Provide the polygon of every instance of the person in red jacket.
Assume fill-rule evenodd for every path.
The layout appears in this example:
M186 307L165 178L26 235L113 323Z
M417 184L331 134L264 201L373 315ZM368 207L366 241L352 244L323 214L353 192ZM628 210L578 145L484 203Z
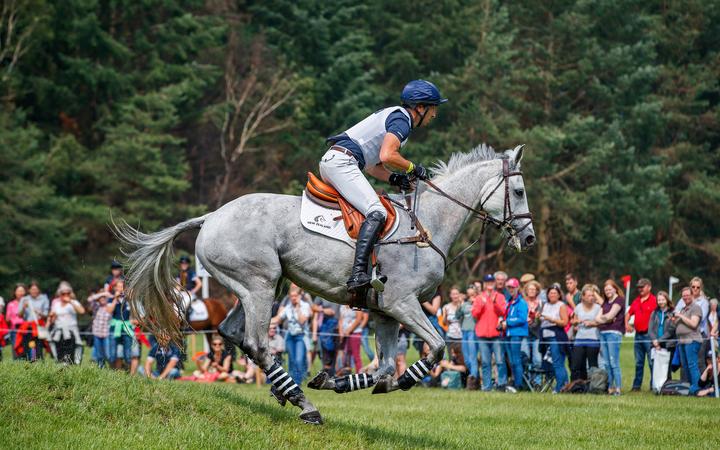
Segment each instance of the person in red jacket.
M483 279L483 290L476 298L472 310L473 317L477 320L475 330L478 339L481 352L482 374L482 391L488 391L492 389L492 356L494 353L498 374L497 385L498 389L504 389L507 384L507 376L502 347L499 337L500 333L499 327L501 318L505 315L506 304L504 295L495 290L495 281L493 274L487 274Z
M632 332L633 328L629 323L629 316L635 316L634 327L636 333L634 343L635 369L635 376L632 387L632 391L640 391L644 374L645 359L647 359L649 370L651 375L650 386L652 389L652 366L651 353L652 343L648 333L649 323L651 314L657 307L656 297L651 292L652 286L650 281L645 278L641 278L637 284L639 294L632 302L625 317L625 326L628 333Z

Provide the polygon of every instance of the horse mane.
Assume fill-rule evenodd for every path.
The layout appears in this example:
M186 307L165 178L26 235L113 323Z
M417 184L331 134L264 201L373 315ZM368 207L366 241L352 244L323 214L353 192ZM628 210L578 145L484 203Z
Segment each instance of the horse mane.
M509 156L503 153L498 153L489 145L483 143L470 150L469 152L459 152L453 153L447 163L443 161L439 161L430 169L432 174L436 177L447 175L463 168L473 163L483 161L488 161L498 159L507 159Z

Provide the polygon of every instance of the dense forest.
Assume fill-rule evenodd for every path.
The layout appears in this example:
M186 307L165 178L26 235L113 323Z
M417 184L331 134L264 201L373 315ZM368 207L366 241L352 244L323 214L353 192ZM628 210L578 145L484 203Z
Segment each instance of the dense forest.
M525 142L524 174L539 243L529 252L519 255L506 250L493 230L449 272L448 281L463 283L492 268L534 272L545 282L556 280L567 270L596 281L626 273L649 277L662 287L670 273L685 281L698 274L713 288L720 288L720 234L716 223L720 208L720 1L582 0L500 2L492 0L409 1L227 0L0 0L0 290L5 297L15 282L38 278L49 288L63 278L84 290L101 280L111 258L121 256L108 224L119 217L150 231L215 208L242 194L261 191L300 194L307 170L316 170L327 137L382 107L396 104L404 83L417 77L432 80L449 99L431 128L417 131L404 151L411 159L428 164L486 141L500 151ZM480 228L472 225L463 234L458 250L475 238ZM192 252L193 236L185 236L175 244L181 251Z

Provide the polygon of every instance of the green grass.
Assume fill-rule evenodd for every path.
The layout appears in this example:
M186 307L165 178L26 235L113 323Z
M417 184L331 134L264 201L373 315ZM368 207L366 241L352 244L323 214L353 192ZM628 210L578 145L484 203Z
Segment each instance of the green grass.
M282 408L270 398L266 387L152 381L90 366L63 367L51 362L30 364L9 362L6 358L0 365L0 402L3 411L0 438L0 448L298 448L483 448L494 447L507 448L672 447L708 448L717 444L720 402L714 399L658 397L646 392L615 397L586 395L582 396L522 393L517 395L474 392L450 392L438 389L415 388L411 391L373 396L368 391L341 395L330 392L305 391L326 419L325 425L318 427L303 424L297 419L298 409L288 406ZM632 373L631 346L624 345L623 355L626 383Z

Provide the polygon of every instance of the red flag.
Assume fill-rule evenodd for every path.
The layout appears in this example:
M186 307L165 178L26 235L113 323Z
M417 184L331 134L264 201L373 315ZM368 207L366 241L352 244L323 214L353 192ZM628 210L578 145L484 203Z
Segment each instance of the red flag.
M621 278L623 285L623 287L627 289L631 282L631 276L629 275L622 275Z

